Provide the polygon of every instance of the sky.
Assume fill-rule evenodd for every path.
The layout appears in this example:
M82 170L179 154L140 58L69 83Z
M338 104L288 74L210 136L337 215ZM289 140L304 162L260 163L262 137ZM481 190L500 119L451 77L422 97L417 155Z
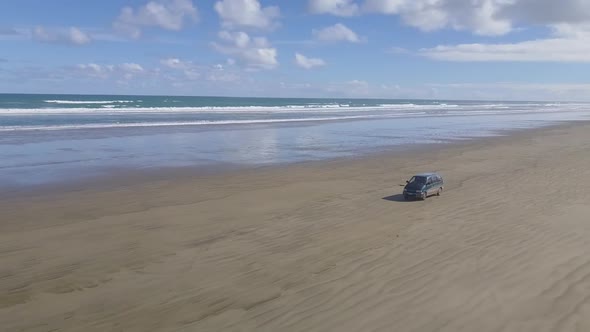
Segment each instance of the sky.
M69 0L3 0L0 4L0 93L132 94L286 97L327 97L435 99L590 101L590 1L584 0L204 0L113 0L91 1Z

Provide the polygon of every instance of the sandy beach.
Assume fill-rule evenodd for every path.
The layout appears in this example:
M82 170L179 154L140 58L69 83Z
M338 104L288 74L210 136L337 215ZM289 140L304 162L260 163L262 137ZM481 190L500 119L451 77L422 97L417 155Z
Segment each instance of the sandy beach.
M568 124L501 137L395 155L385 154L363 158L229 172L221 175L171 175L129 183L113 181L82 189L58 190L26 197L7 199L0 203L0 325L2 331L474 331L590 331L590 124ZM447 181L444 194L424 201L404 202L399 185L416 172L439 171Z

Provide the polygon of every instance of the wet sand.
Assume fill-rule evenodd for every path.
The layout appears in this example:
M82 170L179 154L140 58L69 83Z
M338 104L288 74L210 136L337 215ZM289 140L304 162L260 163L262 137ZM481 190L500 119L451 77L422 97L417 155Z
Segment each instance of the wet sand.
M590 124L570 124L503 137L394 156L385 154L354 160L335 161L230 172L220 175L169 175L132 182L104 182L96 186L45 193L26 198L7 199L0 203L0 325L3 331L504 331L590 331ZM423 201L404 202L399 185L414 172L438 170L447 182L443 195Z

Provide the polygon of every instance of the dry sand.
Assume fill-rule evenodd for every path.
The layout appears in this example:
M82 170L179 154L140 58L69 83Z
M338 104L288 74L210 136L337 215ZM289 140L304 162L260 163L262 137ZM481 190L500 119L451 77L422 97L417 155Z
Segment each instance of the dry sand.
M60 193L4 202L0 206L0 330L5 331L475 331L590 331L590 124L577 124L527 132L510 137L446 147L432 153L418 152L397 156L376 156L370 158L235 172L225 175L184 177ZM399 185L415 171L440 170L448 184L443 195L423 202L403 202Z

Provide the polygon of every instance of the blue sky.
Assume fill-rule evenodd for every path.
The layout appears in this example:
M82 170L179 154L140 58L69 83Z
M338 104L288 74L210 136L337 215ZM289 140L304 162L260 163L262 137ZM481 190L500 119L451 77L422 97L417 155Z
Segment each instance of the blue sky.
M177 0L89 1L56 0L3 0L0 8L0 92L213 95L294 97L364 97L464 99L573 100L590 100L590 1L562 0L557 8L553 0L331 0L288 1L230 0L206 1Z

